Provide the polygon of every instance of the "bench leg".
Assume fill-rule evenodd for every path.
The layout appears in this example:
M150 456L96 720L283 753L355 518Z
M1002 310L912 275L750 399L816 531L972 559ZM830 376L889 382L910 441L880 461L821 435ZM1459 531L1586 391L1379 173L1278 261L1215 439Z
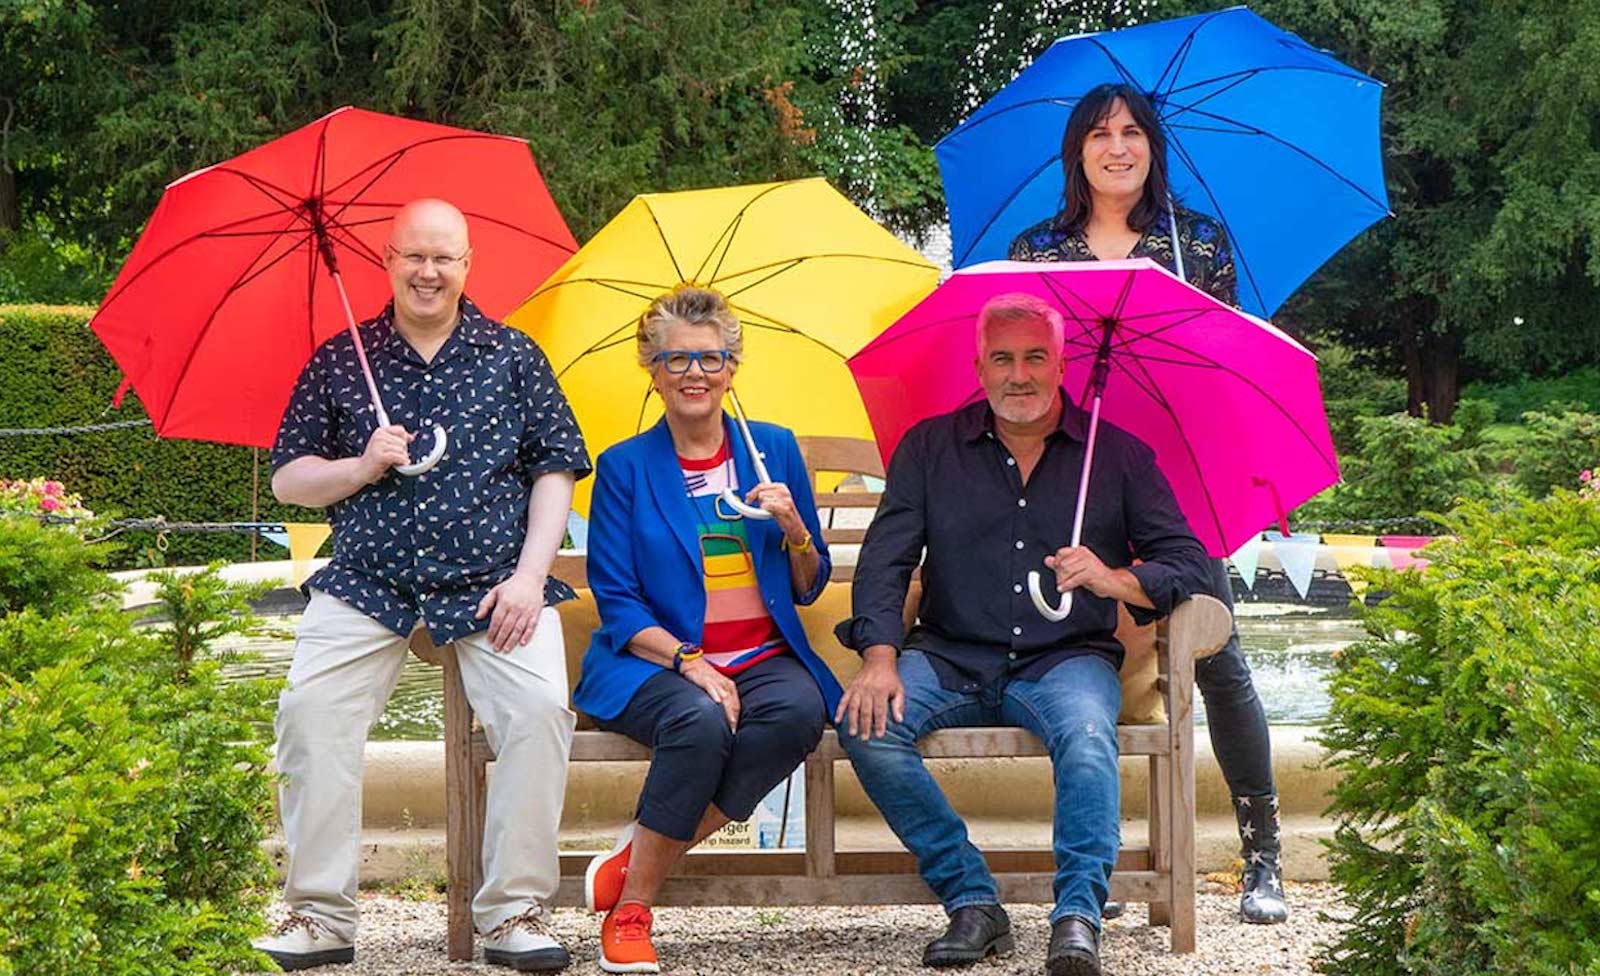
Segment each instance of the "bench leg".
M812 754L805 762L805 778L806 788L805 805L806 875L812 878L833 878L836 873L835 844L835 815L834 811L835 789L833 760Z
M1172 865L1170 844L1171 818L1168 810L1171 785L1171 763L1164 756L1151 756L1149 762L1148 790L1149 794L1149 844L1152 860L1152 870L1165 877L1171 877ZM1171 924L1171 902L1167 899L1151 901L1148 906L1148 923L1153 926L1167 926Z
M470 904L478 887L473 875L481 874L481 844L473 837L474 803L472 785L471 728L472 716L462 682L455 650L452 646L444 653L444 718L447 807L447 948L450 961L470 961L473 956L474 930Z

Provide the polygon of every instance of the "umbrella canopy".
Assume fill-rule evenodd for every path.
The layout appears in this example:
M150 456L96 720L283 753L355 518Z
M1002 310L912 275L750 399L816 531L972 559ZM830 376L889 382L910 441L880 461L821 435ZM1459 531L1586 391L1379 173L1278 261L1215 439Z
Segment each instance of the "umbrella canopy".
M950 213L955 266L1006 258L1013 237L1062 209L1061 134L1081 95L1104 82L1124 82L1147 94L1162 122L1172 192L1183 205L1221 220L1233 245L1242 308L1268 316L1308 277L1351 238L1389 212L1379 136L1381 84L1242 7L1057 41L1021 74L943 139L936 148Z
M170 184L91 324L142 401L159 435L271 447L298 374L317 346L349 324L330 272L330 261L339 268L352 307L360 314L376 314L391 293L382 258L391 219L401 206L418 197L444 198L466 214L475 255L467 291L484 312L498 318L576 249L576 243L544 185L524 140L420 122L347 107L231 160L190 174Z
M1097 359L1109 360L1100 416L1150 445L1197 537L1215 557L1229 554L1260 530L1338 479L1339 473L1312 354L1274 326L1213 299L1148 259L1057 264L993 262L959 271L850 361L886 463L903 434L920 419L950 411L983 397L974 366L976 321L983 304L998 295L1019 292L1037 297L1060 311L1065 321L1066 395L1088 409L1093 395L1090 382Z
M822 179L637 196L507 320L532 336L549 355L591 450L596 453L651 426L661 415L660 400L651 396L650 376L637 365L635 331L640 317L655 298L686 282L722 292L743 324L744 358L734 383L741 403L752 416L787 426L801 434L869 438L872 431L844 360L930 291L939 277L935 267L870 219ZM588 482L580 482L575 507L587 514Z

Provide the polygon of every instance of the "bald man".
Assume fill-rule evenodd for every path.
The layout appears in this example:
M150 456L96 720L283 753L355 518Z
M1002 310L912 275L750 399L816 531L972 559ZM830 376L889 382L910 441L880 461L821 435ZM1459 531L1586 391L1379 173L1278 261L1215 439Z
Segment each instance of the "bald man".
M273 450L273 493L283 503L325 508L333 528L334 558L305 583L308 602L276 720L281 809L288 854L284 898L291 912L274 934L255 943L285 970L352 961L359 914L356 899L360 845L362 759L366 737L396 685L413 631L425 626L436 644L454 643L466 693L498 758L488 792L483 854L484 882L472 905L488 962L526 971L558 970L570 963L568 953L552 935L542 903L554 895L559 881L557 838L572 731L560 620L551 605L574 594L548 574L565 530L575 480L591 470L579 429L542 351L524 335L484 316L463 294L473 257L464 215L445 201L419 199L397 213L384 257L394 299L359 331L391 425L378 425L350 334L342 332L318 348L299 378ZM448 431L448 450L435 469L410 478L393 469L405 465L437 422Z

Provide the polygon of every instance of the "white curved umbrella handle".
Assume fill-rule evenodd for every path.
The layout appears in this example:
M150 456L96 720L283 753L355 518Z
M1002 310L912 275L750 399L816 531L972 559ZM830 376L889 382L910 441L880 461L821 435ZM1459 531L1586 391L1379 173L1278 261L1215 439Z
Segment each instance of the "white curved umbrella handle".
M720 499L728 506L745 518L760 520L768 520L772 518L770 513L758 507L751 506L743 502L732 489L724 488Z
M405 465L397 466L393 469L403 475L413 477L424 473L435 467L446 452L448 441L446 432L442 425L435 423L433 427L434 445L428 454L419 461Z
M1038 613L1050 622L1060 622L1070 616L1073 599L1073 590L1062 594L1062 601L1059 608L1051 606L1042 592L1041 575L1038 571L1030 571L1028 575L1029 592L1034 606Z

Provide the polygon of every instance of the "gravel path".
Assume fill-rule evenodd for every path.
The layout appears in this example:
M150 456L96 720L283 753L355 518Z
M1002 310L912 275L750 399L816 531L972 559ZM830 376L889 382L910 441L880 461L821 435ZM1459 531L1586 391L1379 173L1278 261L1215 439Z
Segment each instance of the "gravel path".
M883 976L933 973L918 965L922 946L942 930L946 918L936 906L893 907L661 909L656 914L654 941L666 973L700 976L750 976L771 973L786 976ZM1310 963L1316 944L1335 937L1338 925L1318 919L1319 911L1339 910L1338 890L1328 885L1289 884L1292 918L1282 926L1249 926L1236 921L1237 896L1212 883L1202 882L1198 899L1199 945L1194 955L1174 956L1167 952L1168 930L1146 926L1144 906L1132 906L1126 917L1108 922L1102 955L1106 976L1278 976L1313 973ZM507 974L511 970L474 963L450 964L445 959L445 910L441 900L418 901L364 894L362 932L355 965L308 971L327 976L363 976L367 974ZM960 971L979 976L1041 975L1048 939L1047 906L1025 905L1008 907L1019 946L1012 956ZM568 974L597 975L599 918L572 908L555 912L556 932L575 957Z

